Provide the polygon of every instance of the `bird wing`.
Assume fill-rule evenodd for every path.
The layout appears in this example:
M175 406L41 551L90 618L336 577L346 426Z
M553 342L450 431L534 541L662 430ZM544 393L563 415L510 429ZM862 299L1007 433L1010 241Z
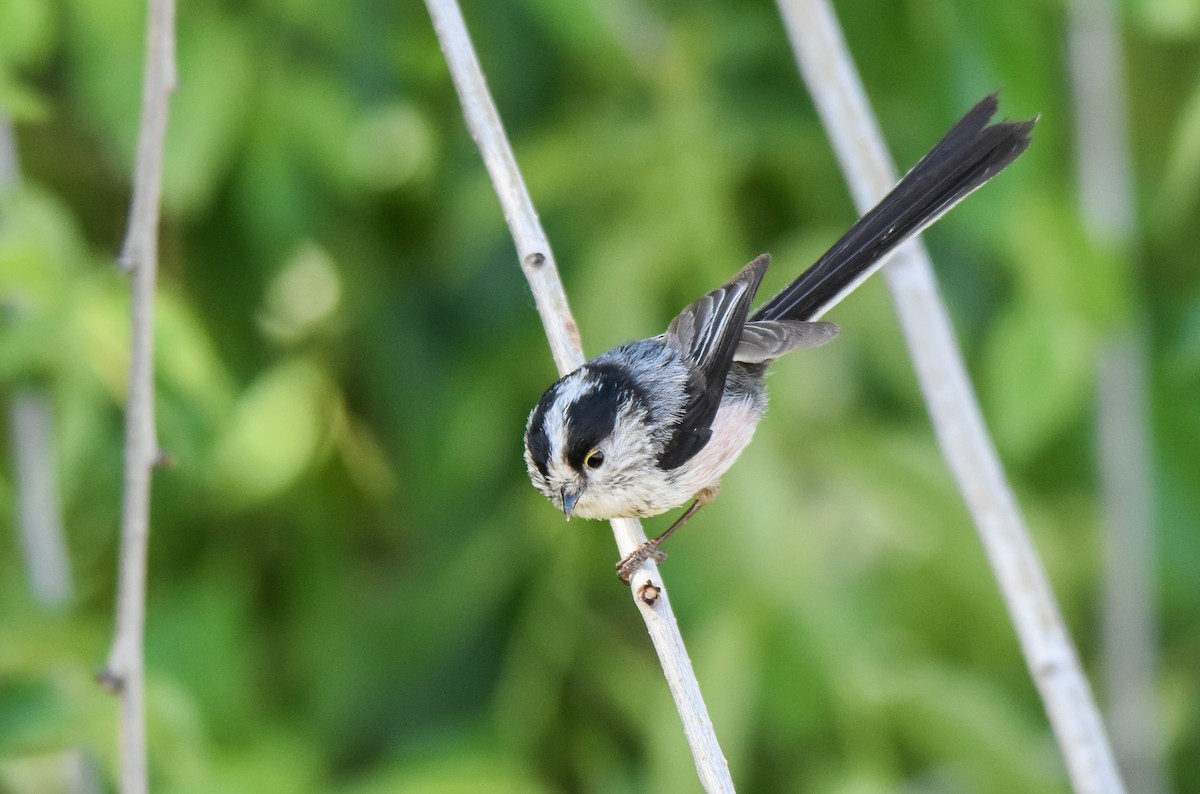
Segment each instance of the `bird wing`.
M679 467L701 450L711 437L711 426L720 404L727 376L741 342L750 305L771 259L764 253L748 264L727 283L686 307L668 326L662 341L680 352L689 365L690 373L685 404L658 459L658 467L668 470Z

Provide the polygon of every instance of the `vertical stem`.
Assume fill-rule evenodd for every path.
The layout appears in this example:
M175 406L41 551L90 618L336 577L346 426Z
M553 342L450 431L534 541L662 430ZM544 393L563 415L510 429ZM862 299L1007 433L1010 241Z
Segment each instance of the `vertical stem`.
M1167 790L1162 762L1161 716L1158 709L1154 681L1157 641L1153 593L1154 561L1149 430L1147 426L1146 361L1144 334L1135 329L1127 329L1107 338L1099 349L1096 422L1104 514L1103 590L1101 604L1101 645L1107 709L1116 751L1133 791L1151 794Z
M30 386L19 388L12 394L9 408L11 433L15 462L20 534L32 591L39 602L48 607L63 607L70 602L72 595L71 573L59 501L58 481L54 458L53 419L48 395L45 389Z
M62 522L58 482L54 456L53 419L49 396L45 388L30 385L15 387L9 405L9 424L16 470L16 498L20 536L31 588L38 601L49 607L64 607L72 597L70 566ZM8 118L0 114L0 198L5 198L16 191L20 181L20 171L12 126Z
M122 794L143 794L148 790L143 657L151 474L160 457L154 421L153 320L163 159L169 99L176 82L174 51L174 0L149 0L146 55L139 136L129 226L120 261L131 273L131 332L129 386L127 396L120 564L115 631L106 669L100 675L101 682L120 695L120 773Z
M983 421L934 278L928 255L917 242L901 247L884 271L943 455L971 513L1015 627L1028 666L1045 707L1076 792L1080 794L1116 794L1124 791L1100 716L1059 609ZM895 183L895 172L835 16L827 0L777 0L802 73L825 124L860 210L870 208Z
M74 596L67 540L64 531L55 453L53 400L50 389L34 385L15 388L9 405L11 434L16 466L16 494L19 515L18 520L31 588L36 599L50 609L66 607ZM73 748L63 751L60 761L66 780L64 789L72 794L89 794L100 791L99 775L84 750ZM0 113L0 198L15 191L20 181L20 170L13 128L9 119Z
M1166 790L1161 733L1154 684L1157 644L1154 602L1152 463L1147 390L1146 335L1141 325L1141 299L1132 294L1133 317L1112 332L1099 348L1096 405L1097 458L1105 518L1101 613L1102 658L1107 706L1115 750L1133 790L1150 794ZM1089 237L1133 266L1137 259L1135 239L1137 221L1133 197L1133 166L1128 146L1123 53L1117 4L1111 0L1073 0L1069 4L1069 58L1075 120L1076 168L1082 220Z

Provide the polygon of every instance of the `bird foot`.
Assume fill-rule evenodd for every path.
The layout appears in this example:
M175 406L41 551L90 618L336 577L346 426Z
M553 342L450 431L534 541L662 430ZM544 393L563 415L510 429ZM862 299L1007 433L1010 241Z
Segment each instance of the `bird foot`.
M659 549L659 539L648 540L616 564L618 578L626 585L630 584L633 575L640 566L646 561L652 559L657 563L664 561L668 555Z

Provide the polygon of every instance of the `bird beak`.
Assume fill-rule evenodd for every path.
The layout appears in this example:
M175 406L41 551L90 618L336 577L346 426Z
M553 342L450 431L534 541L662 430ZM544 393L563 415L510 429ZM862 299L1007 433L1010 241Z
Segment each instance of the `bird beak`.
M563 511L566 519L569 521L572 515L575 506L583 492L583 487L572 488L572 486L564 485L561 491Z

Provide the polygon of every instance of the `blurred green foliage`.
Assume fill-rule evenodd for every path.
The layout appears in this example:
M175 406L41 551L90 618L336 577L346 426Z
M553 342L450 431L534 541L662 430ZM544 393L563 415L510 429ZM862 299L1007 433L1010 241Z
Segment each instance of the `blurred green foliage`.
M175 466L155 476L146 649L152 783L161 792L694 791L693 766L649 641L611 567L617 556L605 524L563 521L528 485L519 453L525 413L555 375L495 197L469 138L426 13L419 3L183 2L178 13L180 83L170 118L156 343L159 435ZM744 791L871 792L1064 792L1065 774L979 544L936 448L881 280L874 279L830 315L844 327L837 344L789 358L772 377L773 411L716 502L672 542L665 575L735 780ZM1000 4L870 0L839 5L847 37L901 167L911 163L974 101L1001 86L1003 115L1043 114L1029 155L927 234L989 421L1086 664L1096 671L1100 533L1093 413L1097 343L1115 328L1133 322L1148 331L1155 448L1161 698L1171 780L1180 791L1200 786L1200 532L1200 298L1195 231L1200 220L1200 2L1144 0L1123 4L1140 231L1128 251L1089 244L1077 216L1063 7L1041 0ZM677 309L765 249L776 255L768 292L799 272L852 221L854 213L770 2L470 0L463 9L555 252L590 353L661 329ZM29 594L15 529L14 460L0 464L0 791L65 791L63 749L78 747L110 787L115 779L115 702L92 683L112 631L128 321L126 279L113 265L126 218L142 69L143 4L135 0L0 0L0 110L14 120L23 182L0 200L0 401L22 383L50 394L76 598L68 610L46 611Z

